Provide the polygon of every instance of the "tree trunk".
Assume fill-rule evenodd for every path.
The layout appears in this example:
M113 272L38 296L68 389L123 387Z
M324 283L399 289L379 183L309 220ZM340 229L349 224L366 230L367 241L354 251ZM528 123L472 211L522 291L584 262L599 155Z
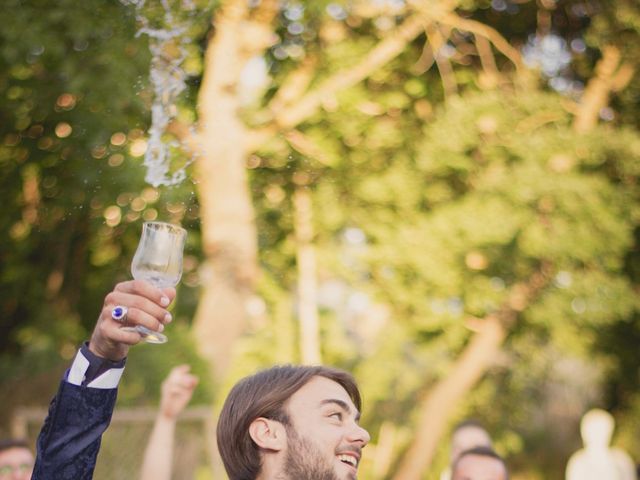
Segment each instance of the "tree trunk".
M434 19L429 16L433 11L419 4L415 5L416 11L356 64L338 72L313 89L275 110L272 124L249 132L239 117L239 97L237 92L242 68L248 59L262 52L274 38L271 23L279 8L277 0L264 0L250 10L247 0L228 0L223 2L215 22L215 34L210 41L205 58L205 69L198 102L199 122L196 171L201 212L202 241L205 258L201 272L202 293L194 321L194 330L199 351L209 363L217 377L223 375L229 363L234 342L246 329L247 319L246 305L253 292L258 271L256 231L252 204L245 167L246 155L276 133L288 133L316 111L324 99L361 81L404 51L406 45L424 31L425 22L443 20L458 5L458 0L440 0Z
M452 367L451 373L437 383L421 403L420 410L420 417L415 438L405 455L393 480L419 480L430 465L441 437L452 414L466 395L487 371L496 355L500 352L502 344L509 330L517 319L518 313L524 311L546 286L552 277L553 265L545 260L527 282L513 285L507 300L500 310L484 319L474 319L473 326L477 332Z
M306 187L297 187L294 196L295 228L298 279L298 306L297 310L300 328L300 350L302 363L309 365L321 364L317 302L316 254L313 245L312 205L310 193Z
M464 397L478 381L486 371L499 351L506 335L506 330L497 317L488 317L483 323L481 330L475 334L462 354L456 361L450 373L432 389L422 402L420 408L421 413L416 435L399 468L392 480L419 480L430 464L434 455L439 441L447 426L449 419Z
M246 0L228 0L222 7L215 21L216 32L210 41L206 52L204 74L198 101L199 117L197 174L203 248L205 260L201 268L201 295L194 321L194 331L199 352L207 361L218 379L225 374L231 358L231 350L235 340L245 331L247 323L246 304L253 292L257 274L257 243L253 209L245 167L245 159L249 149L257 147L249 142L249 133L239 116L239 99L237 93L242 68L247 60L263 48L266 36L255 35L259 20L264 27L269 24L276 10L272 6L273 2L263 2L263 15L255 15L252 23ZM360 78L343 79L344 72L336 76L338 80L320 92L311 95L312 99L303 110L289 106L296 113L287 117L286 126L292 127L314 112L315 102L330 90L340 90L364 78L382 64L400 53L404 45L419 33L420 29L414 17L409 34L405 33L400 40L393 39L380 43L385 53L378 53L374 62L368 57L359 72ZM391 43L395 48L389 49Z
M197 343L201 354L210 364L219 378L227 369L231 356L231 348L235 340L245 329L247 315L245 307L248 297L252 294L257 275L257 244L253 210L245 166L246 129L238 115L239 101L235 90L246 59L245 52L240 50L243 43L241 24L247 14L247 2L241 0L226 3L216 20L216 34L209 43L205 59L205 72L199 98L199 124L200 156L197 161L198 192L200 201L203 250L206 259L201 270L202 291L194 324Z

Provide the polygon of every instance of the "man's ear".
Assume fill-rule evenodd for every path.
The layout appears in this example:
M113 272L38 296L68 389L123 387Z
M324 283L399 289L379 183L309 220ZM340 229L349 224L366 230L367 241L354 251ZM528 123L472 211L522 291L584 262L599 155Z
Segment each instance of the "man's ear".
M249 425L249 433L252 439L260 448L273 451L280 451L286 446L286 431L284 427L280 422L262 417L258 417Z

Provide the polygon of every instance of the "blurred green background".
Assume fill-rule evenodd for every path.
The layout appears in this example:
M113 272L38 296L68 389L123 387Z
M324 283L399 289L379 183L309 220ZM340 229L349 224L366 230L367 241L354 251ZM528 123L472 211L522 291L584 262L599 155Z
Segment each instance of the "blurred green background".
M181 39L188 84L176 107L175 131L190 125L205 145L179 185L154 187L146 183L143 163L153 93L149 80L149 35L137 34L143 17L156 29L171 27L158 1L143 6L96 0L5 0L6 19L0 23L0 287L0 433L10 435L13 415L21 407L45 407L80 343L89 337L105 296L116 282L130 278L129 266L145 219L180 223L189 231L183 275L166 346L137 346L131 353L117 408L156 406L162 379L174 364L188 362L203 379L191 404L210 406L212 415L237 377L274 363L319 361L351 370L365 395L364 423L373 435L362 473L363 479L392 479L427 436L436 443L418 478L436 479L448 460L448 431L460 418L475 417L486 425L517 479L561 479L569 455L579 447L578 419L591 407L605 408L617 419L615 442L640 462L640 318L638 314L640 215L640 75L640 6L633 0L359 0L174 2L171 21L185 26ZM206 301L208 289L241 292L227 312ZM437 414L423 403L447 384L458 388ZM210 478L205 468L175 478ZM230 175L224 162L239 166L246 178ZM176 153L172 169L181 169L186 153ZM245 218L245 230L234 230L236 218ZM132 440L132 448L143 448L144 435ZM249 216L236 197L250 204Z

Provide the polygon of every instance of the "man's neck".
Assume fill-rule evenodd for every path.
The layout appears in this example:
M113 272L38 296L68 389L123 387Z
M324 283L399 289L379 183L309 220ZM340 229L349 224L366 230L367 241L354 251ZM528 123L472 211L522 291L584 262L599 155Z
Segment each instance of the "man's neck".
M284 470L282 461L279 454L271 453L272 454L267 454L262 457L262 464L260 472L256 478L256 480L291 480Z

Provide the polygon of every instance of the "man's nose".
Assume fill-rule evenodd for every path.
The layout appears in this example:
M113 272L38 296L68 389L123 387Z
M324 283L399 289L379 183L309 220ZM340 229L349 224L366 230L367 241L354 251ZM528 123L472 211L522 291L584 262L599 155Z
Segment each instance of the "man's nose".
M357 443L355 442L361 443L363 447L369 443L370 439L370 435L367 430L362 427L358 424L354 424L352 429L349 434L348 439L351 442Z

